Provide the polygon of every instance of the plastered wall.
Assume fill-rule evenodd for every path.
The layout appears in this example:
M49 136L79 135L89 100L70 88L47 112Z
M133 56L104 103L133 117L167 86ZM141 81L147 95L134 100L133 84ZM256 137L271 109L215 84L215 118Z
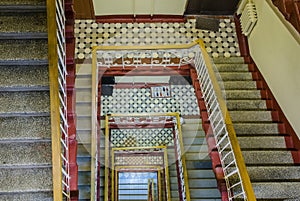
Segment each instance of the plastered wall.
M293 35L277 14L275 13L269 0L254 0L258 14L258 21L248 40L250 48L250 53L254 60L267 82L277 100L296 133L300 136L300 43L299 45L300 38L300 34Z

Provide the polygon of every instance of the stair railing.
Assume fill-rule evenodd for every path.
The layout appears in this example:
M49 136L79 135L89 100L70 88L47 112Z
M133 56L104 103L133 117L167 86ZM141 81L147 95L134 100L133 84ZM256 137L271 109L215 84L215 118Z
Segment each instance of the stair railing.
M180 191L181 195L180 196L182 201L189 201L190 199L190 195L189 188L187 171L185 161L184 148L182 138L181 126L179 113L176 113L175 124L174 128L175 132L175 135L174 144L176 144L176 148L177 156L176 161L177 159L179 172L180 186L181 186Z
M190 194L189 190L187 170L186 168L184 151L182 135L180 125L180 117L178 112L174 112L172 113L149 113L143 114L145 113L133 114L112 114L106 115L105 126L106 131L105 134L106 138L105 143L105 185L104 200L108 201L109 191L108 181L109 169L109 155L114 155L114 150L117 150L118 148L112 148L112 153L109 152L109 131L110 123L121 122L120 118L128 117L125 121L126 124L129 125L132 123L139 123L139 118L144 119L145 116L152 121L150 122L160 123L163 125L168 123L172 118L175 125L175 135L174 144L176 144L177 152L177 156L176 160L178 161L179 170L179 175L181 183L180 182L181 190L181 201L190 201ZM169 177L168 165L165 166L166 176L166 188L167 200L170 201L171 199L171 195L169 181L167 181ZM153 147L136 147L134 148L119 148L120 149L148 149ZM167 162L168 155L165 150L164 157ZM110 168L114 168L113 164ZM114 181L114 179L111 180Z
M242 154L230 116L220 87L217 80L212 63L205 49L203 41L199 40L198 42L201 50L196 53L195 65L202 93L207 110L210 123L216 143L217 150L218 150L224 174L229 200L242 199L244 200L255 201L256 199L245 164Z
M53 188L53 200L57 201L68 200L70 199L70 195L69 152L68 127L67 116L67 99L66 78L67 74L66 63L66 51L65 38L65 23L64 0L47 0L47 11L48 33L48 49L49 71L50 93L51 103L51 121L52 143L52 156Z
M154 187L155 189L154 183L154 179L148 179L148 201L155 201L155 194Z
M195 66L203 93L203 97L205 101L209 116L210 123L214 133L218 151L221 159L221 163L224 173L229 199L241 198L245 200L256 200L244 161L230 117L217 80L209 57L205 49L203 41L199 40L190 44L184 45L138 46L104 46L94 47L92 59L93 63L92 78L93 82L92 87L92 113L96 113L92 117L92 141L96 142L97 136L97 128L98 124L96 120L97 103L98 97L97 91L99 83L99 68L121 67L124 69L133 67L141 69L144 67L178 67L179 70L183 65L190 65ZM188 185L185 181L186 195L182 195L182 199L190 200ZM92 145L92 159L95 158L97 152L96 145ZM108 120L106 120L106 133L109 132ZM96 169L95 160L93 160L92 170ZM180 121L178 116L176 124L180 126ZM182 142L180 142L180 148L184 151ZM94 180L95 170L92 174L92 181ZM186 170L181 173L186 175ZM108 192L105 192L105 197L107 197ZM187 178L187 175L182 176ZM92 191L91 194L96 193ZM184 162L183 166L185 170Z
M99 127L100 122L97 120L97 116L99 95L98 87L101 80L99 68L123 67L123 69L145 67L151 68L156 67L172 67L180 69L183 66L191 64L194 60L195 52L195 48L198 48L196 42L185 45L172 45L150 46L94 46L92 52L92 98L91 119L92 123L91 150L91 200L97 200L97 193L98 187L97 181L98 175L99 150L96 142L99 140ZM106 121L105 132L109 132L108 121ZM103 196L108 197L108 192L105 191ZM187 198L189 198L189 191L187 191ZM106 187L109 183L105 183Z

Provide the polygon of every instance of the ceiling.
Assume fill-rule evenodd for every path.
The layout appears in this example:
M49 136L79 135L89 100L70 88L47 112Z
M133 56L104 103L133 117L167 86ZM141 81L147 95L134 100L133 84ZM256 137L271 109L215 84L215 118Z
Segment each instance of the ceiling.
M76 13L76 19L90 19L94 18L98 16L106 16L108 15L112 16L129 15L182 15L213 15L211 16L233 15L237 9L237 6L240 0L77 0L73 2Z

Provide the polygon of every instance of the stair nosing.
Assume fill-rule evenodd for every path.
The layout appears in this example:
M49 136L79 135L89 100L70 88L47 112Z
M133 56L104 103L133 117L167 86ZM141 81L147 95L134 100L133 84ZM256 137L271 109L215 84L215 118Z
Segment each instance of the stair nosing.
M48 64L48 59L36 59L38 60L31 59L27 59L29 60L23 59L25 60L0 60L0 66L3 65L8 65L6 66L13 65L48 65L49 63Z
M48 33L42 32L20 32L22 33L14 32L8 32L6 33L0 33L0 40L15 39L15 40L30 39L47 39L48 37Z
M51 138L33 138L23 139L25 138L19 139L13 138L1 139L0 137L0 144L9 143L38 143L47 142L47 143L51 142Z
M22 13L29 12L45 12L47 7L45 6L47 5L25 5L27 4L20 5L16 5L10 4L12 5L0 5L0 11L3 12L7 13L12 12Z
M39 86L35 85L37 86L13 86L8 87L4 86L0 86L0 92L21 92L38 91L49 91L50 88L49 85Z
M41 168L39 169L47 168L51 168L53 167L51 163L47 164L43 164L29 165L25 164L27 165L24 164L24 165L17 164L9 166L10 165L0 165L0 169L23 169L38 168L36 169Z
M52 163L41 163L25 164L19 164L16 163L12 164L0 164L0 169L5 169L18 168L25 167L23 168L32 167L44 167L49 166L47 167L52 167Z
M3 117L40 117L38 116L45 117L50 116L50 111L48 112L42 112L38 113L40 112L24 113L10 113L0 112L0 118Z

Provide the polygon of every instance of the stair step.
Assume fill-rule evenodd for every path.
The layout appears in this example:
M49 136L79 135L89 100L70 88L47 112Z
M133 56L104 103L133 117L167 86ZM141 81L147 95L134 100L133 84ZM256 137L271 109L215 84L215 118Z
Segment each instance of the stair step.
M7 65L5 64L13 65L32 65L30 64L40 65L47 64L48 54L47 48L48 46L48 41L46 40L5 40L0 42L0 65Z
M283 199L281 200L290 199L299 199L300 195L300 190L299 185L300 187L300 182L276 182L278 183L261 182L255 183L257 182L253 183L252 182L253 189L255 193L257 199L270 200L278 200Z
M77 149L77 157L89 157L91 152L91 145L89 144L78 144Z
M206 144L206 139L205 137L201 137L195 136L197 137L192 138L194 137L189 138L185 137L183 137L183 142L184 146L195 145L200 145L200 146L204 144Z
M187 170L188 174L188 178L191 179L210 179L215 178L215 176L212 170L206 169L191 169ZM175 177L177 176L177 172L175 170L176 167L175 166L173 170L173 167L171 170L169 167L170 175L171 177Z
M290 165L294 165L294 162L290 151L279 151L275 150L269 151L264 150L262 151L242 151L243 156L246 164L249 165L256 165L254 166L263 165L285 165L289 166Z
M198 131L203 130L202 127L202 125L200 124L184 124L182 125L181 126L182 132L191 131Z
M216 179L193 179L189 178L188 184L189 182L189 188L192 189L202 189L200 188L210 189L208 188L216 189L217 185L217 183Z
M205 137L205 133L204 131L199 129L200 130L188 130L182 131L182 137L185 138L190 138L203 137L203 138ZM202 125L201 126L202 128Z
M52 168L50 167L36 167L32 166L34 167L24 168L0 168L0 182L1 184L0 189L0 193L3 192L15 192L38 191L48 191L52 190Z
M26 90L28 88L31 90L39 90L37 89L45 90L49 90L48 68L48 66L38 66L40 65L32 66L27 66L24 65L20 66L0 66L0 77L2 78L0 81L0 91L22 90Z
M1 194L1 200L6 200L4 201L9 200L22 201L42 201L40 200L47 201L53 201L53 195L52 191L44 191L38 192L32 191L29 191L25 192L20 192L8 193L4 193L0 192Z
M78 171L91 171L91 157L77 157Z
M22 20L20 20L20 16L15 14L16 13L10 13L7 15L0 15L0 21L2 24L0 31L0 39L24 39L43 38L47 38L47 17L45 12L29 12L27 13L22 13Z
M199 145L195 145L185 146L184 149L185 150L184 153L187 154L197 154L195 153L201 154L201 158L203 154L204 154L204 155L209 153L207 144L204 144L200 146Z
M77 89L76 92L76 103L91 103L91 97L92 99L91 95L92 97L91 89Z
M253 167L249 166L251 167L247 167L248 173L250 177L252 182L265 182L282 181L280 182L286 181L284 182L291 181L296 181L300 182L300 167L298 166L271 166L261 167L257 166Z
M91 133L90 131L78 130L77 132L77 136L76 138L78 142L78 143L85 144L90 144L91 142Z
M213 189L196 189L198 188L194 189L190 188L190 195L192 199L198 199L196 200L206 198L212 199L213 198L217 199L220 199L220 193L218 189L217 188Z
M197 118L184 118L184 121L186 125L189 124L197 124L201 125L202 120L199 118L201 117Z
M80 192L79 195L79 200L90 200L91 198L91 192L90 185L85 185L81 186L78 186L79 192Z
M257 88L256 82L254 81L237 81L239 80L235 81L226 81L222 80L225 81L222 84L226 90L256 90Z
M213 58L214 63L217 64L238 64L236 63L240 64L244 64L244 58L242 57L217 57Z
M91 119L91 112L92 114L91 110L92 112L91 107L91 101L90 103L86 102L82 103L76 103L76 111L77 117L90 117Z
M196 161L205 159L209 158L208 151L205 151L201 152L189 152L185 153L186 161Z
M220 72L220 75L223 82L230 81L251 81L253 80L252 75L250 72Z
M42 12L46 12L46 1L44 0L23 0L25 1L19 0L2 0L0 3L0 12L3 13L25 13Z
M119 192L119 196L126 196L126 195L131 197L132 196L143 196L147 195L148 191L148 189L147 185L143 187L139 186L132 185L136 188L130 189L132 188L125 189L123 190L121 185L119 185L118 192ZM128 184L126 185L130 185L132 184Z
M50 141L48 142L24 142L4 143L0 143L0 167L9 167L15 165L50 165L52 160L51 146L51 142Z
M265 100L226 100L227 104L228 110L265 110L267 109L266 102Z
M189 178L188 181L190 190L191 188L196 190L196 188L200 189L202 188L207 189L212 188L216 188L217 184L215 179L214 178L212 179L193 179ZM177 181L177 177L174 177L170 179L171 189L175 189L178 186Z
M235 123L234 126L235 131L239 137L239 135L260 135L262 134L267 135L265 134L272 135L278 135L279 131L278 130L278 124L276 123Z
M91 89L92 87L92 78L90 77L77 77L76 81L75 82L75 88L80 89Z
M118 200L122 201L126 200L135 201L139 201L144 200L142 201L147 201L147 194L145 195L132 195L128 194L130 195L125 196L127 195L119 195Z
M244 111L241 110L237 111L231 111L229 112L233 123L240 122L258 122L256 123L263 122L272 122L272 116L270 111Z
M245 64L235 63L237 64L231 63L232 64L218 63L220 64L216 64L216 66L219 72L249 72L248 65L249 64Z
M92 75L92 64L77 64L76 67L76 76L78 79L79 80L83 78L86 78L91 80L92 78L91 79ZM78 85L76 84L76 86L80 86Z
M252 100L261 99L261 95L260 91L256 90L227 90L225 99L228 100L237 100L235 99L242 100Z
M25 115L32 114L30 115L39 114L45 114L45 115L49 114L50 109L49 107L50 103L49 92L47 91L34 91L32 92L0 92L0 115L2 116L13 115L18 115L22 114Z
M91 117L85 117L79 116L81 117L77 117L77 130L80 131L90 131L91 129L91 125L92 125L91 121Z
M268 149L268 150L275 149L286 149L286 145L285 140L283 136L273 137L275 136L258 136L260 137L255 136L249 137L244 136L242 137L238 137L238 141L241 148L242 149L261 149L259 150Z
M50 139L51 137L50 117L36 116L38 117L1 117L0 120L0 128L1 132L0 141L3 140L8 140L29 139Z
M211 170L212 168L212 164L211 160L209 156L206 157L206 158L200 161L194 160L186 160L186 166L188 170L194 170L203 169L207 169Z
M218 63L220 64L216 64L216 66L219 72L246 72L250 71L248 69L248 64L232 63L231 64L225 63Z
M91 180L91 172L89 171L80 171L78 174L78 185L89 185Z

